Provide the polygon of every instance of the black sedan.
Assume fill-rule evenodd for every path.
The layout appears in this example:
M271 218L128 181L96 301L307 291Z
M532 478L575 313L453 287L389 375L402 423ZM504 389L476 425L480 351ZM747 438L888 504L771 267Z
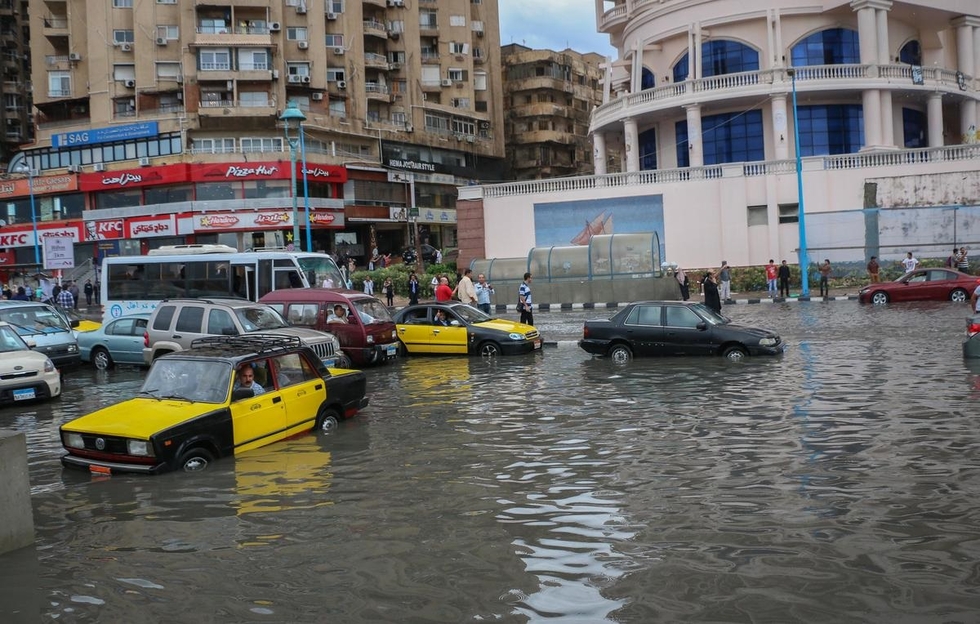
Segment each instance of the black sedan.
M767 330L736 325L727 318L715 312L701 303L674 301L633 302L609 320L590 320L585 322L583 339L579 341L579 346L590 354L607 356L617 363L624 363L637 356L702 355L721 355L731 360L740 360L749 355L776 355L783 352L784 344L779 335Z

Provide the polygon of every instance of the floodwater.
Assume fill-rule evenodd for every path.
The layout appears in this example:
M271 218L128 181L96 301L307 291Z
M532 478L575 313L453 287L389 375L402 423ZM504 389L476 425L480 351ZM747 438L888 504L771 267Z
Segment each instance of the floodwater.
M486 361L470 358L419 358L368 371L371 407L327 437L308 435L218 463L207 474L97 477L60 469L57 426L73 417L133 394L143 373L137 369L72 371L60 402L0 410L0 427L26 432L28 438L37 546L0 557L0 622L288 622L399 623L522 622L974 622L980 620L980 429L976 416L980 371L966 366L960 353L967 307L941 303L867 307L851 301L726 307L736 321L777 329L789 345L784 356L731 363L716 358L638 361L624 368L590 357L569 342L530 356ZM574 340L585 317L611 316L612 310L536 313L546 339Z

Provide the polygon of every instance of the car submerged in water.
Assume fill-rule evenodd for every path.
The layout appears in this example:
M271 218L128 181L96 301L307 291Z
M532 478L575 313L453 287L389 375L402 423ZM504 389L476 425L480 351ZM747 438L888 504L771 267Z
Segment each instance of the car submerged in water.
M785 346L779 335L769 330L749 327L734 324L726 317L698 302L666 301L648 301L631 303L610 319L589 320L585 322L582 339L578 345L592 355L606 356L616 363L625 363L636 357L711 355L720 355L734 361L742 360L745 356L777 355L783 352Z

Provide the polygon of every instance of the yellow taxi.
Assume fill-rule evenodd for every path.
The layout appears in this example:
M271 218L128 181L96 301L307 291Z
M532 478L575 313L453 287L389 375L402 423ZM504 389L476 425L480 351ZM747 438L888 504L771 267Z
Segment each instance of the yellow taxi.
M352 417L368 404L364 372L324 367L314 352L294 336L251 335L243 336L217 336L196 339L189 349L155 359L138 396L71 421L60 428L62 444L68 453L61 458L65 467L86 469L94 473L107 474L122 472L154 474L171 470L201 471L218 458L232 456L311 430L328 431L338 426L341 420Z
M403 352L410 354L477 354L488 357L526 353L540 350L543 343L539 331L532 326L490 316L471 306L458 303L423 303L406 307L398 311L394 317L398 336Z

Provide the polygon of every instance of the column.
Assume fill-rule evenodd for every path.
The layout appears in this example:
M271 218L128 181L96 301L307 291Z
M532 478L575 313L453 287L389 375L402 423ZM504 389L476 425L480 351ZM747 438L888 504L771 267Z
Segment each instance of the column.
M943 127L942 94L938 93L931 93L928 99L927 106L928 144L929 148L938 147L944 146Z
M632 78L630 92L633 93L639 93L642 89L643 50L643 44L638 38L635 44L633 53Z
M640 171L639 162L638 129L636 120L632 118L628 118L624 120L625 140L625 150L626 172L636 172Z
M768 56L768 62L760 69L768 69L780 66L781 51L776 50L775 45L775 21L773 9L767 9L766 21Z
M850 5L857 14L860 56L860 63L868 65L877 65L879 51L877 39L877 33L876 4L875 0L853 0ZM862 96L864 135L864 144L862 150L879 148L881 144L881 99L879 91L874 89L863 90Z
M893 63L890 47L888 31L888 14L890 7L884 8L880 6L875 10L876 22L877 56L877 64L882 65L888 65ZM891 148L896 146L894 134L892 92L883 88L880 92L881 104L881 140L883 146ZM904 136L900 144L904 145Z
M703 150L701 132L701 114L700 105L685 106L687 119L689 162L690 167L702 167L704 163L703 156Z
M789 151L788 146L793 139L788 128L787 119L787 98L786 94L773 94L771 102L771 106L774 152L773 156L775 160L789 160Z
M971 78L976 78L976 66L975 31L980 24L980 20L973 17L965 16L953 20L950 24L956 28L957 42L957 70ZM977 136L977 105L975 100L965 99L960 103L961 137L962 142L976 142Z
M689 58L695 63L691 70L697 80L702 78L702 61L700 57L702 52L702 45L703 41L701 25L702 24L698 23L695 26L694 44L695 55Z
M696 76L696 70L697 58L695 54L695 36L694 32L695 26L693 23L689 28L688 35L688 73L687 80L693 80Z
M888 13L888 9L879 7L875 9L876 27L877 57L877 63L881 65L891 64L893 61L889 46L888 25L887 19Z
M864 121L864 145L861 150L876 149L881 145L881 102L880 93L878 90L870 89L862 92L863 117Z
M896 145L894 134L894 121L893 116L894 112L891 91L883 89L879 91L881 104L881 145L893 149ZM901 145L904 145L904 137L902 137Z
M593 149L594 171L595 175L606 175L607 171L606 166L607 160L605 136L602 132L595 132L593 135Z

